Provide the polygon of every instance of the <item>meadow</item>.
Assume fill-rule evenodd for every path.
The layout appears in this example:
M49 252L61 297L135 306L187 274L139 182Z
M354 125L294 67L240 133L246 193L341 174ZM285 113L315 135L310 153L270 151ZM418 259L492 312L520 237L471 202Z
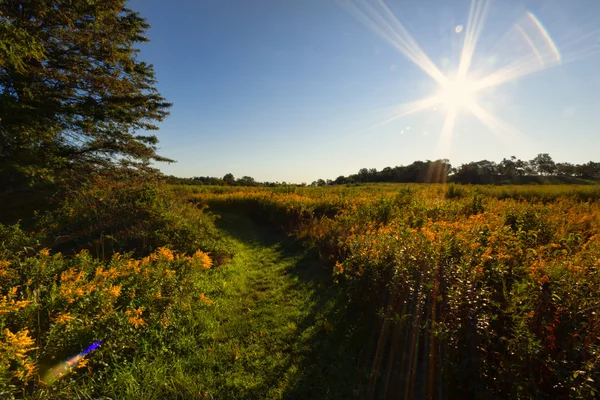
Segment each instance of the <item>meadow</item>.
M333 281L342 286L356 317L377 315L373 328L379 334L369 344L369 380L365 391L378 397L399 396L403 397L548 398L592 398L598 396L600 312L600 191L598 186L524 186L381 185L317 188L280 187L276 189L179 187L173 190L199 203L246 214L302 241L305 245L318 251L320 258L329 264Z
M474 186L430 184L383 184L324 187L250 187L166 185L133 177L124 183L99 178L64 199L59 207L41 214L31 226L0 224L0 336L0 394L4 398L197 398L597 398L600 369L600 186Z

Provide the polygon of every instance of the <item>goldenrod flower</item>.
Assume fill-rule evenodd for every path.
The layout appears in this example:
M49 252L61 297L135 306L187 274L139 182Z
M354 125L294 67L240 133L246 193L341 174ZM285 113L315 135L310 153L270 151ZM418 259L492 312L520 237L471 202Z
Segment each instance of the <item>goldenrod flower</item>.
M22 381L26 381L33 377L36 367L35 363L27 356L27 353L36 349L37 348L33 346L35 342L29 335L28 329L24 329L14 334L8 329L4 329L5 340L0 341L0 353L10 360L16 361L18 366L16 371L11 372L14 377Z
M214 300L209 299L205 294L206 293L202 293L199 298L199 300L201 304L209 306L212 305L213 301Z
M173 261L175 257L174 258L174 253L169 249L166 247L160 247L160 248L156 250L155 254L156 258L154 259L165 259L169 261Z
M165 272L165 276L166 278L170 278L174 276L176 272L175 270L166 269Z
M120 295L122 287L121 285L111 285L108 290L107 290L111 297L118 298Z
M334 269L334 273L337 274L343 274L344 270L343 264L339 262L336 262Z
M202 268L206 269L210 269L213 263L208 253L202 252L201 250L197 250L194 254L193 257L194 261L198 263Z
M71 320L73 319L73 317L67 313L62 313L55 319L56 323L62 324L66 324L67 323Z
M134 326L135 328L139 328L141 326L145 326L148 324L141 318L142 312L143 314L144 307L140 307L132 310L128 310L127 309L126 314L128 317L128 322Z
M29 305L32 302L29 300L15 300L14 298L16 295L17 287L13 287L9 290L8 295L2 296L0 299L0 315L6 314L17 311Z

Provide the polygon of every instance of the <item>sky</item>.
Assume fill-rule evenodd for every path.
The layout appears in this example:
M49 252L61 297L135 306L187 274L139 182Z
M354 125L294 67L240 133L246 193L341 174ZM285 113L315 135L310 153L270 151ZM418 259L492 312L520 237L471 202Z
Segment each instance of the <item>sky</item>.
M416 160L448 158L454 166L483 159L497 161L514 156L528 161L540 153L548 153L558 162L600 161L600 30L600 0L520 0L392 0L382 3L377 0L130 0L128 6L150 22L149 43L142 45L139 58L154 65L160 93L173 104L170 116L161 123L157 135L161 154L178 162L157 165L165 173L183 177L202 176L251 176L260 181L308 182L356 173L361 168L378 168L409 164ZM465 55L473 52L468 70Z

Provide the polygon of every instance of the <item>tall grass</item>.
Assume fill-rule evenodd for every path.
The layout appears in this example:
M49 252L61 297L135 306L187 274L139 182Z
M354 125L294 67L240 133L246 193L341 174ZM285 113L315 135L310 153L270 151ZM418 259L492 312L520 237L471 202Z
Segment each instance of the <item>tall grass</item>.
M596 310L600 303L600 191L593 186L487 187L451 185L367 185L362 187L299 188L293 193L277 193L268 189L237 190L226 193L204 193L192 196L198 203L231 208L250 215L305 240L306 244L319 250L322 258L330 263L333 279L344 285L348 296L357 309L380 315L379 338L372 366L372 390L382 396L405 396L424 386L423 397L449 393L454 397L566 397L593 398L599 395L595 385L600 378L600 318Z

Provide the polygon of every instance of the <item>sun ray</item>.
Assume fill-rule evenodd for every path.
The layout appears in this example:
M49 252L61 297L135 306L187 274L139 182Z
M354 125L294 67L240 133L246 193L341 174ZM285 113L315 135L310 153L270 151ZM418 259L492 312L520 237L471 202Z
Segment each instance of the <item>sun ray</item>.
M434 152L438 159L444 158L450 151L455 128L459 113L464 111L472 114L495 135L502 140L513 141L523 141L530 138L480 105L477 98L480 91L514 81L539 71L599 53L600 49L597 45L581 48L578 44L596 34L597 30L573 39L559 47L542 23L532 12L526 11L520 19L487 52L493 59L489 65L496 65L498 60L512 60L497 67L486 75L482 74L483 70L471 71L478 42L484 29L491 6L491 0L471 0L466 26L460 25L456 28L456 34L465 31L455 76L448 76L439 69L383 0L337 0L337 2L359 21L406 57L436 82L439 86L439 92L432 96L395 106L391 117L371 126L369 130L386 124L411 114L428 109L440 104L445 106L445 118ZM508 54L502 54L498 49L513 50ZM567 51L570 46L574 51Z
M504 84L510 81L514 81L537 72L560 65L571 63L578 60L600 54L600 48L597 46L589 46L578 50L567 53L563 53L560 60L555 59L547 60L541 65L538 57L523 57L502 68L501 68L478 80L475 85L477 91L487 88ZM543 57L543 54L539 54Z
M394 15L384 2L380 0L374 3L363 0L339 0L344 8L345 8L358 20L389 43L438 83L446 82L448 79L424 52L412 36Z
M458 114L458 108L452 108L447 112L444 122L443 127L438 140L434 153L434 157L437 159L447 158L450 150L451 142L453 135L454 128Z
M439 96L432 96L426 98L403 104L394 107L393 115L381 122L375 124L371 126L371 129L387 124L393 121L398 119L418 112L434 106L440 103Z
M474 116L478 118L481 122L489 128L491 133L498 137L499 139L508 143L524 142L530 140L530 138L515 127L497 117L476 103L473 103L469 109Z
M489 0L472 0L468 18L466 30L457 75L457 79L464 79L471 65L473 57L479 37L484 26L490 6Z

